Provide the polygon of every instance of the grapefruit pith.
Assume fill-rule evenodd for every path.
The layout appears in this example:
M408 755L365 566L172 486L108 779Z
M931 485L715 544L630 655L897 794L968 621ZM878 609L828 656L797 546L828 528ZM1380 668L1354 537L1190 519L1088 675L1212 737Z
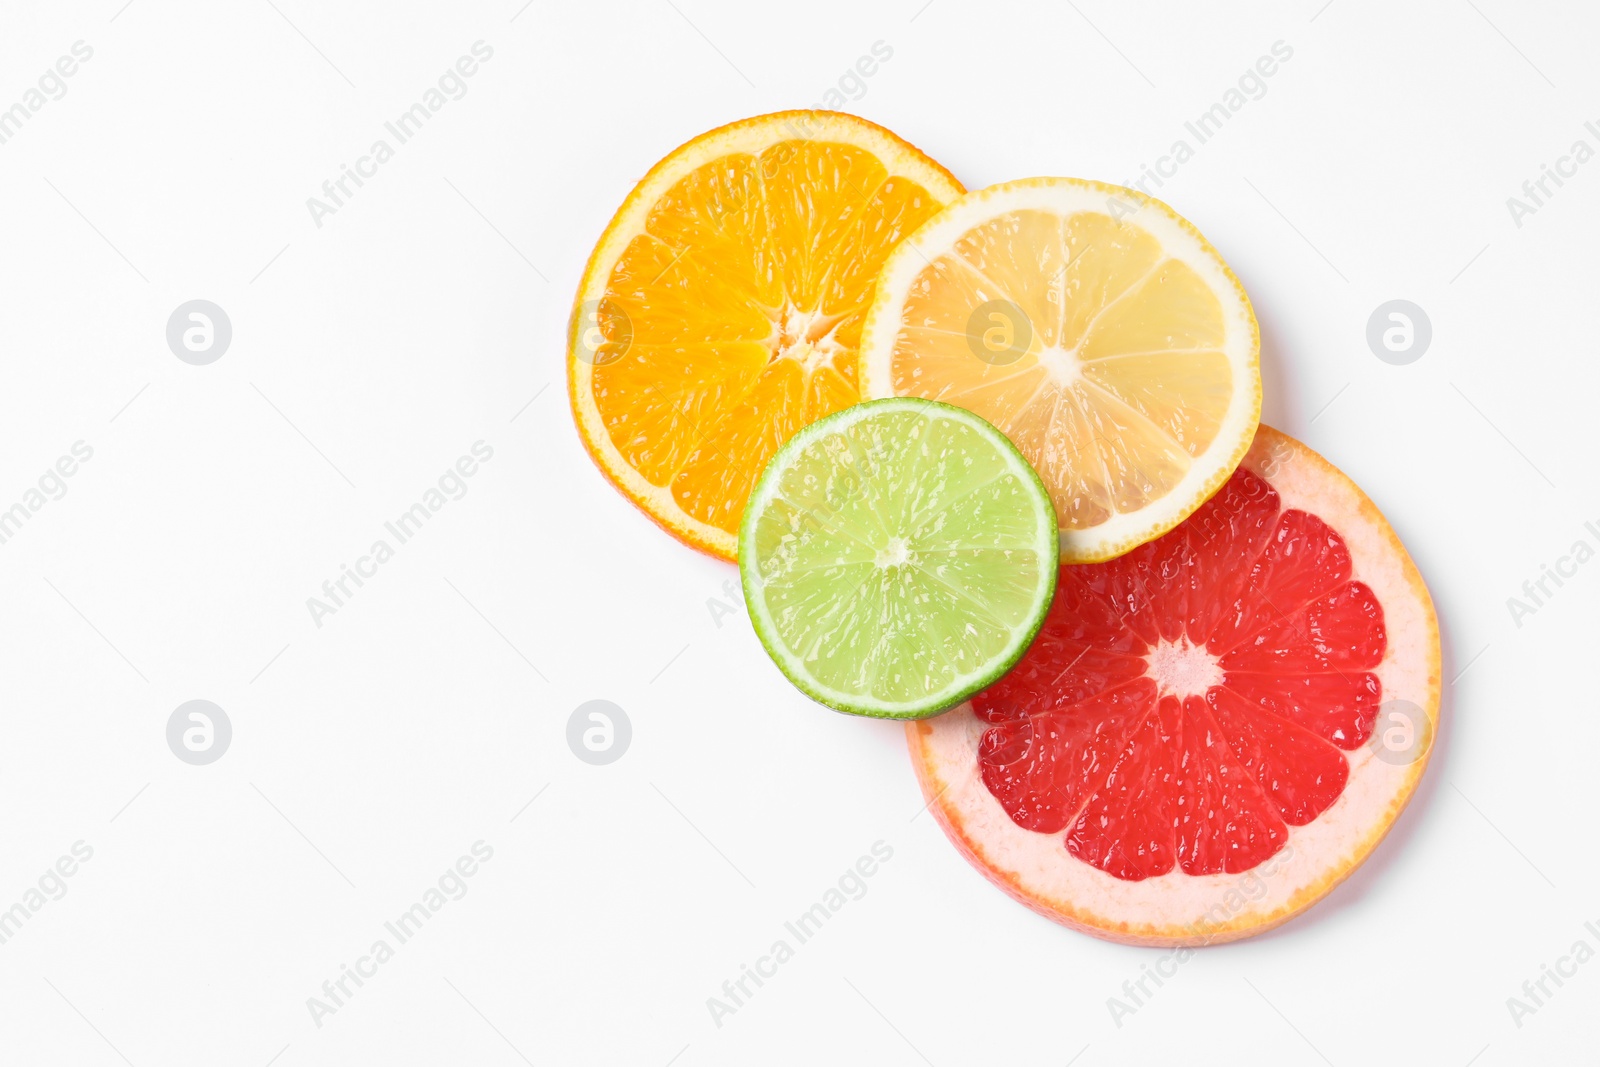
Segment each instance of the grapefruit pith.
M1054 920L1110 940L1155 945L1192 945L1235 940L1276 926L1322 898L1368 856L1391 826L1423 774L1437 724L1440 690L1439 634L1427 588L1385 519L1350 480L1301 443L1262 425L1244 461L1220 491L1176 529L1113 561L1062 567L1056 597L1038 639L1012 672L968 703L933 721L907 724L913 764L934 815L963 854L1003 890Z

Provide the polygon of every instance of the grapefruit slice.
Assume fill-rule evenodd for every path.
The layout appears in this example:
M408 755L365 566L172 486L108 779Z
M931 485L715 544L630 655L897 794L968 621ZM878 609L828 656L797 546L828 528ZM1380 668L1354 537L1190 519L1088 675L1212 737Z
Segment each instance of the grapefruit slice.
M750 620L765 649L792 683L817 701L844 712L887 718L920 718L948 708L994 682L1024 654L1049 609L1058 573L1057 537L1051 500L1037 475L1003 434L966 409L912 398L893 398L854 406L803 428L773 457L751 497L741 528L740 569Z
M1068 178L1032 178L997 185L963 196L926 223L888 256L864 330L860 358L863 396L916 395L968 407L1009 435L1040 473L1057 507L1063 562L1079 563L1109 560L1175 527L1227 480L1252 441L1260 410L1259 331L1250 303L1237 278L1194 226L1159 201L1122 187Z
M907 725L912 761L931 810L962 854L1008 894L1056 921L1107 939L1149 945L1196 945L1244 938L1282 923L1326 895L1371 853L1407 803L1426 765L1437 723L1440 691L1440 633L1427 588L1390 526L1354 484L1309 448L1263 425L1241 466L1218 493L1175 530L1107 564L1063 565L1052 611L1028 653L1003 680L940 719Z
M798 428L857 401L856 352L874 279L892 247L963 189L948 172L908 143L873 123L840 112L790 111L748 119L705 133L673 151L644 177L616 213L594 250L578 290L569 327L568 389L579 433L596 464L624 495L677 538L728 561L735 558L737 530L749 492L771 456Z

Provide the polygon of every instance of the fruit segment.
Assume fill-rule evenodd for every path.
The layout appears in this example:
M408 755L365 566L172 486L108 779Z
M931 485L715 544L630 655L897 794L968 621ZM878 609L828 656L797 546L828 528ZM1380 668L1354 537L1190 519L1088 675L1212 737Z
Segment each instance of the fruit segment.
M1109 562L1061 566L1055 599L1034 643L1012 670L957 709L905 728L911 756L928 809L960 852L993 884L1046 917L1100 937L1139 945L1196 946L1235 940L1278 926L1324 897L1370 855L1394 823L1423 776L1438 726L1441 680L1439 629L1428 591L1393 531L1357 486L1305 445L1262 425L1240 464L1216 494L1169 532Z
M889 717L916 717L944 709L994 680L1021 655L1045 614L1055 582L1057 554L1053 514L1044 487L1004 436L965 410L920 400L898 399L860 405L806 428L778 452L752 498L741 534L741 570L752 623L775 662L803 691L836 709Z
M871 313L862 359L866 396L918 396L966 406L1007 433L1041 474L1056 506L1064 556L1073 563L1106 560L1173 527L1221 484L1249 444L1259 407L1256 328L1242 289L1210 246L1168 208L1130 191L1066 179L1028 179L969 194L940 213L889 258Z
M662 197L613 270L604 298L631 325L635 347L623 359L595 366L595 404L609 429L643 417L652 420L649 435L624 437L634 448L637 468L654 484L668 486L681 509L702 522L733 533L754 480L775 451L796 429L855 402L855 347L839 334L859 324L875 273L891 245L939 206L923 187L903 178L891 182L884 166L874 155L848 145L785 140L752 155L725 156L690 173ZM700 378L680 374L684 364L697 358L707 366ZM652 346L676 344L670 354Z
M985 785L1017 825L1042 833L1062 833L1069 854L1122 880L1141 880L1179 869L1189 876L1241 872L1259 865L1285 846L1288 827L1308 824L1339 798L1350 772L1346 755L1369 738L1383 690L1373 670L1387 650L1383 611L1369 587L1351 578L1351 558L1341 536L1316 515L1283 507L1269 482L1241 468L1218 494L1175 530L1113 562L1063 566L1056 600L1036 643L1014 671L973 700L974 712L989 725L977 758Z
M573 401L590 450L622 489L664 525L699 546L730 559L745 500L766 462L797 429L858 401L857 354L864 317L877 273L892 248L961 190L938 166L876 126L844 115L786 112L716 131L686 145L660 164L619 213L597 251L580 293L580 308L593 307L593 352L573 347Z
M1219 350L1227 338L1218 296L1184 263L1165 257L1158 242L1146 232L1092 211L1066 215L1032 209L1009 212L978 224L914 277L904 308L904 320L890 364L895 394L924 396L970 407L1020 443L1031 460L1058 476L1049 481L1063 528L1082 529L1101 524L1113 513L1136 511L1169 492L1212 441L1228 409L1234 383L1228 358ZM968 327L975 310L1000 300L1019 308L1026 319L1012 322L1002 307ZM991 362L974 356L973 330L979 345L1004 353Z

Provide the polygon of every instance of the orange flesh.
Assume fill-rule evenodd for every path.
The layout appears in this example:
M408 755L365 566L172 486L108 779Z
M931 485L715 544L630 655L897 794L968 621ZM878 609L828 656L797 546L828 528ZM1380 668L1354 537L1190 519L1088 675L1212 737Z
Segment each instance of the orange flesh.
M598 349L593 372L593 399L609 436L624 460L654 486L668 487L679 508L700 521L734 534L755 480L779 446L804 425L858 401L856 351L875 276L894 244L942 206L925 189L908 179L890 176L876 155L842 143L796 140L777 143L757 154L726 155L693 171L661 197L615 264L601 299L599 323L605 342Z

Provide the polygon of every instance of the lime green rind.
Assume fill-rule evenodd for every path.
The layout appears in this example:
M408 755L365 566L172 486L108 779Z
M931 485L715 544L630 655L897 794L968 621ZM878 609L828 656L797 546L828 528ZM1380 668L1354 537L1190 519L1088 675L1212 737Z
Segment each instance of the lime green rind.
M1053 505L1041 479L1009 439L982 418L963 408L920 398L901 397L872 401L842 410L802 429L778 451L763 473L749 499L738 534L741 583L754 631L777 666L796 687L819 703L844 713L897 720L923 719L954 707L998 680L1022 657L1042 626L1053 597L1059 566L1059 542ZM1000 471L982 484L958 486L955 495L964 502L1010 473L1034 503L1033 530L1012 529L1015 541L987 526L984 514L973 516L940 547L930 544L930 554L1022 551L1036 571L1034 599L1014 625L997 618L985 602L990 590L953 587L922 567L925 580L949 586L947 596L964 600L971 617L984 616L997 632L1009 631L1009 640L980 666L960 673L942 690L918 699L897 701L877 700L832 688L813 676L779 637L764 594L767 587L756 552L757 525L771 506L794 506L777 495L780 482L806 449L821 438L835 433L847 448L850 444L843 432L858 421L910 411L925 420L930 430L945 419L975 432L995 449ZM863 533L868 525L909 531L917 529L915 507L928 502L909 499L906 489L880 477L836 512L822 520L808 514L808 521L834 539L842 554L835 561L806 570L871 567L874 548ZM931 646L908 650L908 657L944 655ZM934 518L948 514L949 500L929 511ZM842 590L840 596L855 597L860 588ZM834 473L849 466L846 462L827 468Z

